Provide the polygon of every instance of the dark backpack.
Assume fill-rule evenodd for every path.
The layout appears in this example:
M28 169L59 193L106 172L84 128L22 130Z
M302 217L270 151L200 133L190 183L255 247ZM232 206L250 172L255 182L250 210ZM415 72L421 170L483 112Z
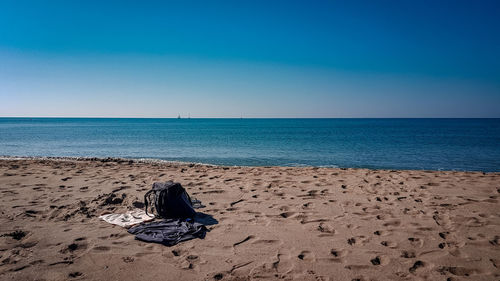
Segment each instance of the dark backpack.
M151 214L158 218L189 218L194 217L196 213L193 208L191 203L191 199L181 184L170 181L164 183L160 182L154 182L152 189L145 194L144 199L146 215L148 213L148 209L151 209Z

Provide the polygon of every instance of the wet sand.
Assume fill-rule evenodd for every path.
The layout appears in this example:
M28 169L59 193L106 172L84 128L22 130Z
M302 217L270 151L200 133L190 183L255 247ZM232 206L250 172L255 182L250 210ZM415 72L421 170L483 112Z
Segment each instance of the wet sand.
M0 280L251 280L255 279L306 280L500 280L500 173L423 171L401 171L353 169L269 167L228 167L167 163L145 163L117 160L0 160ZM198 210L213 217L218 223L210 226L206 238L192 240L170 247L138 241L123 228L101 221L98 216L107 212L122 212L141 206L144 194L154 181L178 180L190 195L202 201L206 207ZM111 197L123 200L105 200Z

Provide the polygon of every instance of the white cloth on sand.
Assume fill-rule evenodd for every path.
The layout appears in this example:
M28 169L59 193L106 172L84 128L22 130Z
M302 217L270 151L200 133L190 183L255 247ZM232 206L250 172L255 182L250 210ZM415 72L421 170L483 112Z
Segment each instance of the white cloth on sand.
M134 209L136 210L129 211L124 214L107 214L99 216L99 218L109 223L117 225L124 227L130 227L130 226L144 222L153 220L154 218L147 215L144 210L138 209Z

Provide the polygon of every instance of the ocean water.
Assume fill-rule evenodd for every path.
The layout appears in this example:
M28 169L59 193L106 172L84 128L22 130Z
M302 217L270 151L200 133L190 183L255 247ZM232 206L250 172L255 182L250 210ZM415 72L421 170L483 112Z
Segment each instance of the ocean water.
M500 119L139 119L83 118L0 118L0 156L50 156L148 158L225 165L270 166L308 166L353 167L384 169L472 170L477 171L500 171Z

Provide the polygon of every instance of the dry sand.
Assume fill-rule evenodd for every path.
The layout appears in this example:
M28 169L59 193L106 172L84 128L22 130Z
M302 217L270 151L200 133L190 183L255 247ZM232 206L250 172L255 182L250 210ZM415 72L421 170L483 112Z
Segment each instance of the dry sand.
M500 173L416 171L400 171L353 169L268 167L221 167L181 164L142 163L123 161L29 160L0 160L0 280L248 280L261 278L292 280L500 280ZM99 220L98 216L106 212L122 212L140 205L144 194L155 181L171 180L180 181L191 195L201 200L206 207L198 210L215 217L219 224L210 226L206 238L192 240L170 247L138 241L123 228ZM104 203L113 193L124 202Z

